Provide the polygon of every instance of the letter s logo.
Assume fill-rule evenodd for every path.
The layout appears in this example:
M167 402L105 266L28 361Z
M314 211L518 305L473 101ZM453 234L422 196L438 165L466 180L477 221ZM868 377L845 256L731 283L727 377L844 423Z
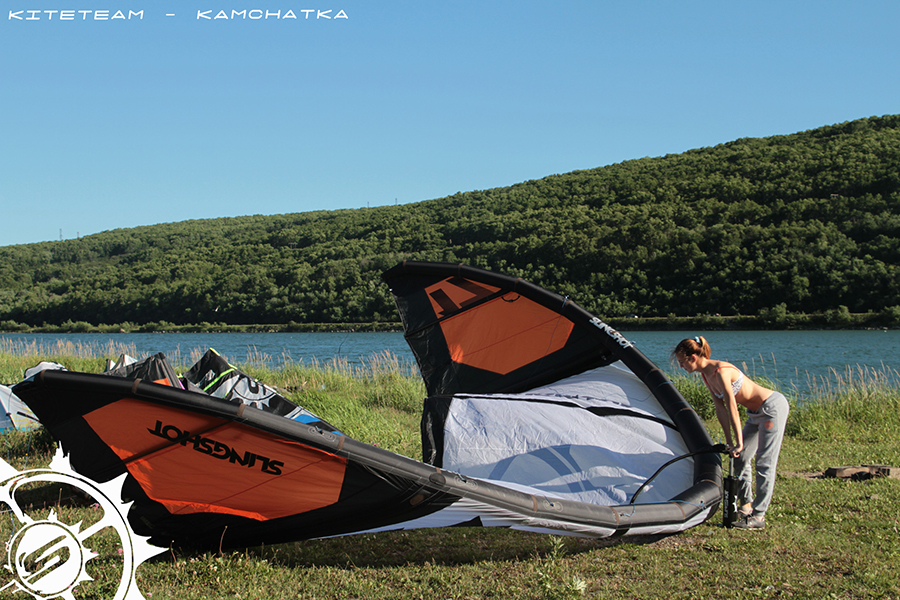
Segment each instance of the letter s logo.
M12 542L16 575L22 581L28 582L29 588L46 596L59 594L77 583L83 568L83 562L80 542L74 536L71 531L52 522L39 522L25 528L18 533Z

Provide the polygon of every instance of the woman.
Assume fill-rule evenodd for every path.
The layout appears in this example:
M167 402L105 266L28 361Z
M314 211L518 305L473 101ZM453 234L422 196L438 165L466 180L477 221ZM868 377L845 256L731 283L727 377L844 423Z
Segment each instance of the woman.
M718 420L724 432L729 453L735 460L735 466L740 475L741 485L739 496L746 503L738 510L740 519L732 526L747 529L762 529L765 525L765 515L773 494L777 463L789 409L788 402L782 394L766 388L752 381L731 363L711 359L711 348L703 336L682 340L673 352L680 366L689 373L699 372L712 395ZM751 487L751 459L756 454L756 493L754 498ZM742 431L737 403L747 408L748 420Z

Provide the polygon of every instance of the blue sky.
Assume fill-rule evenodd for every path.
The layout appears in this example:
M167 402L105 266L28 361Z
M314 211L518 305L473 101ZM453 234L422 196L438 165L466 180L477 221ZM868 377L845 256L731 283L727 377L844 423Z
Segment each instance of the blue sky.
M112 229L175 221L254 214L275 214L410 203L649 156L661 156L742 138L786 134L864 117L900 113L900 35L900 4L895 1L594 1L421 0L411 1L337 0L0 0L0 246L72 238Z

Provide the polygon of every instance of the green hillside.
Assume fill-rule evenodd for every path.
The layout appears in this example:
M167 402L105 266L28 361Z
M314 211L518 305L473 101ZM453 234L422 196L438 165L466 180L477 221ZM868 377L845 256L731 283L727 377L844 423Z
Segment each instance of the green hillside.
M900 115L860 120L784 136L741 140L675 155L633 161L407 205L339 211L199 220L104 232L79 239L0 248L0 324L85 323L309 323L394 321L398 318L380 272L404 259L463 262L515 274L575 300L590 311L609 318L634 313L644 316L723 314L815 313L828 311L877 312L900 306Z

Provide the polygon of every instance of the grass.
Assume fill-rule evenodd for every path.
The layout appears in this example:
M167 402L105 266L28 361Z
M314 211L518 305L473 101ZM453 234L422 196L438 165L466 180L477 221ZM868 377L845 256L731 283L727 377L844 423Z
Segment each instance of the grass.
M766 530L751 532L721 528L718 512L709 522L674 536L601 540L561 537L497 529L449 529L380 533L242 549L238 552L193 552L173 548L138 569L139 587L147 599L347 598L487 598L542 599L597 598L891 598L900 599L900 480L883 478L858 481L825 478L820 475L829 466L880 464L900 466L900 395L897 373L885 367L878 371L858 369L809 382L809 390L787 390L793 404L783 448L775 494ZM304 366L251 352L242 367L356 438L415 458L420 455L418 420L424 390L413 366L399 363L392 355L375 355L361 367L338 361ZM93 356L88 349L25 355L0 348L0 377L9 383L40 358L83 370L101 370L107 355ZM40 430L35 434L13 433L2 438L8 462L20 470L48 462L53 442ZM99 540L98 546L113 558L88 561L96 582L79 586L80 597L109 597L117 572L113 541ZM37 487L29 492L33 504L56 508L67 522L92 518L92 508L64 501L61 491ZM721 436L705 391L694 377L676 376L676 385L706 419L714 438ZM12 536L10 519L4 519L0 529L2 540Z
M861 367L849 368L842 372L832 370L828 377L808 378L809 394L817 400L808 403L791 424L790 434L805 440L834 439L856 442L877 444L883 441L900 439L900 428L896 419L887 416L900 413L900 394L896 393L900 385L900 375L897 371L884 366L880 369ZM847 428L846 423L853 423L853 428Z

